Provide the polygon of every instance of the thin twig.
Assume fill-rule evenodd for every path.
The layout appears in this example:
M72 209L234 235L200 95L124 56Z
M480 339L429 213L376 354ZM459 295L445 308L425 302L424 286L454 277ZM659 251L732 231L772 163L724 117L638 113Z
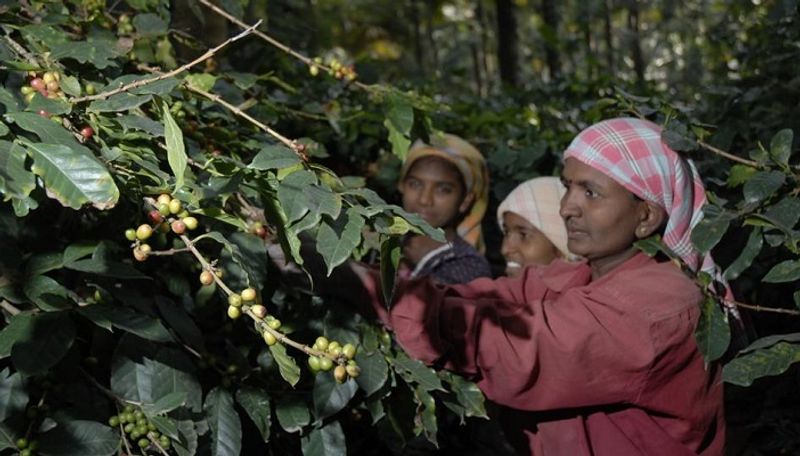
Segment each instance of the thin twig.
M730 160L756 168L764 168L764 166L754 161L742 158L729 153L722 150L700 140L697 140L698 145L699 145L705 149Z
M761 312L768 312L785 314L797 316L800 316L800 310L786 309L781 308L765 307L757 305L749 304L733 301L726 300L726 302L733 304L739 307L756 311Z
M157 439L155 438L151 432L148 432L147 435L148 439L154 444L161 454L165 456L169 456L169 455L165 450L159 443Z
M282 135L238 108L220 97L220 96L203 90L187 83L186 86L189 90L205 97L227 108L238 116L243 118L272 136L297 153L299 157L305 161L308 159L305 155L303 145Z
M5 300L0 300L0 307L1 307L8 312L13 316L17 315L22 312L19 309L9 302Z
M283 43L260 31L256 30L254 34L275 47L301 61L307 65L318 67L332 74L335 71L330 67L321 63L314 62L312 59L299 53ZM224 10L213 4L208 0L198 0L204 5L219 15L241 27L247 27L247 24L241 21ZM356 80L352 83L358 87L365 90L369 90L370 86L362 83Z
M3 30L7 33L4 37L9 44L17 53L23 57L32 65L39 67L41 66L34 56L27 51L24 47L11 38L9 30L4 25Z
M155 256L164 256L173 255L177 253L186 252L191 250L188 248L171 248L173 249L157 251L152 251L148 253L148 256L154 255Z
M251 26L247 26L244 31L220 44L215 47L208 50L202 55L194 60L176 69L151 78L135 81L112 90L89 96L73 98L68 101L75 103L92 100L105 99L113 95L133 89L174 76L212 57L224 47L254 32L255 28L263 21L260 20Z

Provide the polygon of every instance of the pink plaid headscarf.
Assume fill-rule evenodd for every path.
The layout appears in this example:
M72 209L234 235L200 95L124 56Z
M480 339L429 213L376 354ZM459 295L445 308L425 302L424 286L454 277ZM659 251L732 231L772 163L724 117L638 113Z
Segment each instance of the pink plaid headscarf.
M661 140L661 128L652 122L633 118L618 118L600 122L585 129L577 135L564 153L564 159L572 157L602 172L642 199L658 205L666 211L668 218L663 238L664 243L695 271L700 267L713 276L718 276L717 269L710 255L701 256L691 243L690 236L692 228L702 220L702 208L706 203L705 189L694 164L689 160L682 158Z

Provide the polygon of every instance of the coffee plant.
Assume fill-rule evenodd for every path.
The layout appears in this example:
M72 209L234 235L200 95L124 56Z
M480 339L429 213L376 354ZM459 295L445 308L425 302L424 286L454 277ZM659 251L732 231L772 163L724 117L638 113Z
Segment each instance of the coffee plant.
M519 180L557 168L559 152L574 133L589 122L621 112L651 118L665 126L664 140L697 160L708 180L710 205L692 239L702 251L713 250L742 300L731 304L742 312L761 311L797 318L800 292L788 289L800 279L798 171L791 130L776 131L765 145L757 144L747 158L713 147L715 129L663 100L586 86L580 96L598 98L579 105L564 95L569 112L516 110L512 99L496 100L484 112L469 118L463 100L447 107L418 92L361 82L352 62L334 54L305 57L228 11L238 2L191 2L191 10L217 15L238 29L235 35L206 50L196 38L171 30L169 1L145 0L119 2L30 0L0 3L0 303L5 324L0 332L0 452L24 455L226 455L249 454L360 455L399 452L406 443L436 446L440 424L486 416L483 396L473 383L447 372L434 370L407 356L383 327L358 312L346 289L327 295L314 282L351 259L374 263L383 278L385 297L390 295L400 236L413 231L437 237L442 234L366 187L364 175L379 186L391 187L392 171L414 139L436 134L437 128L468 133L486 151L499 198ZM748 386L758 377L781 374L800 358L798 333L768 335L732 351L730 325L717 302L725 298L710 289L696 337L710 362L725 357L725 381ZM239 72L219 63L240 44L286 53L265 75ZM646 252L671 254L654 239L641 245ZM767 297L793 294L793 305L776 305ZM178 58L176 42L194 49L196 57ZM761 288L760 281L782 287L773 295ZM296 266L300 280L285 272L286 260ZM700 274L694 278L706 289L714 279Z

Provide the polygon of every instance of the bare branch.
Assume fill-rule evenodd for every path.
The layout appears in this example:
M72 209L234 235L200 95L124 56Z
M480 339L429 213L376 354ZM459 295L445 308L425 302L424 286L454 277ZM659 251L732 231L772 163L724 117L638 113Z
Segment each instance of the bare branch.
M135 81L112 90L89 96L72 98L68 101L75 103L92 100L105 99L113 95L124 92L174 76L212 57L224 47L254 32L255 28L259 26L262 21L260 20L251 26L247 26L244 31L220 44L215 47L208 50L202 55L194 60L176 69L151 78Z
M19 309L9 302L5 300L0 300L0 307L5 310L10 314L13 316L17 315L21 312Z
M734 155L724 151L709 144L699 140L697 142L701 147L714 153L730 160L756 168L764 168L764 166L754 161L745 159Z
M749 304L733 301L726 300L726 302L733 304L738 307L752 310L760 312L780 313L789 315L800 316L800 310L798 310L779 308L765 307L757 305Z
M260 31L256 30L254 34L280 50L294 57L309 66L316 66L332 74L336 71L329 66L315 62L308 57L303 55L272 37ZM208 0L198 0L204 5L219 15L241 27L248 27L246 24L217 6L213 4ZM353 81L353 85L365 90L369 90L370 86L357 81Z

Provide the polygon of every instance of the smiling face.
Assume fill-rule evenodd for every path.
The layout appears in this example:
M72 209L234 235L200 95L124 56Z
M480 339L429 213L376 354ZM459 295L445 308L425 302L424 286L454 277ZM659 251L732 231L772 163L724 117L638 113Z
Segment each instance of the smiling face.
M568 247L570 251L588 259L595 276L599 277L635 254L634 241L650 235L659 228L665 217L663 210L645 201L639 200L631 192L603 173L573 158L567 158L561 178L568 192L562 197L560 213L566 224L568 235Z
M546 265L562 255L554 245L543 233L524 218L513 211L506 211L503 215L503 227L504 235L502 243L501 252L506 261L506 275L513 277L518 276L525 266Z
M454 165L438 157L424 157L416 160L398 186L402 199L404 209L422 216L430 225L448 230L454 230L462 214L467 211L472 201L472 197L465 197L465 188L461 174Z

